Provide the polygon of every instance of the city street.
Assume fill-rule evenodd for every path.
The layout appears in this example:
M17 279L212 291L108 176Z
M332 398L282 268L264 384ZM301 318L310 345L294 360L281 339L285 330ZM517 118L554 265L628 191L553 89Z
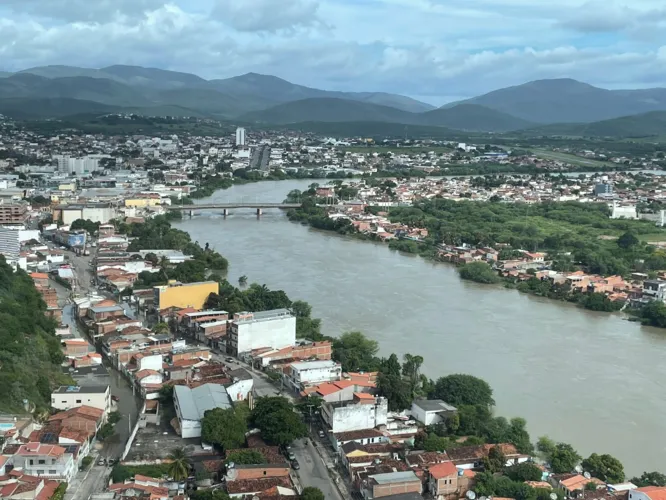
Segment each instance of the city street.
M92 494L101 492L105 489L111 470L109 466L99 466L95 463L86 471L78 472L70 484L64 498L66 500L88 500Z
M303 440L298 440L293 443L292 449L301 468L297 471L303 488L309 486L318 488L323 492L326 499L338 499L342 500L342 498L333 482L326 465L313 444L313 439L307 439Z

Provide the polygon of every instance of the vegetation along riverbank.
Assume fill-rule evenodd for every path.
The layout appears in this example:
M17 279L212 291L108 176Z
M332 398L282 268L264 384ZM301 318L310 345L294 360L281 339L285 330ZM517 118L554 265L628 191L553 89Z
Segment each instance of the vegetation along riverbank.
M487 284L502 283L521 292L575 303L589 310L611 312L623 309L634 314L646 325L666 327L666 306L660 301L650 302L643 285L646 280L658 278L666 267L666 251L650 242L654 240L666 240L666 232L650 221L618 218L611 218L611 210L607 203L547 202L531 204L488 201L455 200L438 197L416 201L409 206L378 207L367 204L347 204L342 200L354 198L359 190L348 186L339 186L332 206L331 199L316 196L320 186L312 185L306 192L292 191L287 195L287 201L302 200L302 207L288 212L288 219L340 234L386 242L391 249L459 265L461 278ZM395 183L386 181L378 186L388 190L395 189Z
M334 360L338 361L346 372L377 372L377 386L380 394L388 399L391 410L398 411L410 408L413 399L423 397L442 399L457 407L458 413L440 424L425 429L414 444L415 448L430 451L452 450L466 445L501 443L513 444L520 453L534 454L550 464L553 472L569 472L581 461L586 470L603 481L620 482L626 478L622 462L609 455L594 453L584 460L571 444L557 443L546 437L539 438L535 444L527 431L527 422L521 418L508 419L494 414L494 401L492 388L486 381L467 374L454 374L431 379L420 372L425 358L417 354L379 356L379 343L358 332L346 332L337 337L328 337L321 334L321 320L312 317L312 309L307 302L291 299L283 290L272 290L264 285L234 286L212 268L214 260L207 260L206 268L207 278L220 281L219 294L211 294L205 304L206 308L227 310L230 314L241 311L261 311L279 308L289 308L297 318L297 337L317 341L328 340L332 342ZM506 496L520 500L548 500L550 492L524 484L522 474L535 475L535 471L528 467L504 469L505 460L494 454L487 459L486 472L480 474L478 483L486 495ZM171 228L168 221L158 218L142 224L132 224L122 227L122 221L115 222L119 229L138 236L136 246L149 245L154 249L181 249L191 252L200 247L181 231ZM164 273L177 275L184 282L199 280L200 276L187 270L181 263L172 267L164 265ZM666 484L666 475L651 471L631 480L637 485ZM221 256L204 244L203 251ZM506 472L504 477L493 476L493 472Z

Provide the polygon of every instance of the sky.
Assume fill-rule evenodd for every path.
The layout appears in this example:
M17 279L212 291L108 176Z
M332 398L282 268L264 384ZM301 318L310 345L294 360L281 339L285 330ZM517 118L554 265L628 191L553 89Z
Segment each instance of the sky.
M229 77L250 72L275 75L299 84L331 90L392 92L412 96L437 105L528 81L547 78L572 78L606 88L642 88L666 86L666 3L661 0L560 0L556 3L539 0L168 0L0 0L0 70L15 71L37 66L59 64L98 68L115 64L138 65L194 73L208 79Z

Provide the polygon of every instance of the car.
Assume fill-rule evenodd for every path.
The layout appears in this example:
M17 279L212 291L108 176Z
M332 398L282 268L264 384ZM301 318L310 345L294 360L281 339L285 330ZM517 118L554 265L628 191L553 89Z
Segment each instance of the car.
M104 466L105 464L105 460L104 458L100 458L97 462L97 465L100 466Z
M300 465L298 461L296 460L292 460L291 463L291 467L295 470L296 470L300 469Z
M290 452L289 450L288 455L289 460L294 461L296 460L295 454L291 451Z
M108 461L108 465L114 465L116 462L116 460L114 459L109 459Z
M236 362L235 361L235 359L231 357L227 357L226 359L225 357L225 362L230 363Z
M319 430L318 433L319 437L321 438L325 438L325 434L323 430Z

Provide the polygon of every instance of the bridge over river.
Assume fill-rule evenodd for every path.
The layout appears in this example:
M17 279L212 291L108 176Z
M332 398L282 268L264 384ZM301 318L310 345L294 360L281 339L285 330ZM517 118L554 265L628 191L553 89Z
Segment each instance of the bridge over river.
M225 216L228 215L230 209L239 208L245 208L256 209L257 215L261 215L264 209L289 209L301 207L301 203L282 203L240 202L233 202L229 203L213 203L190 205L172 205L167 208L168 210L189 212L191 217L195 211L210 210L222 210Z

